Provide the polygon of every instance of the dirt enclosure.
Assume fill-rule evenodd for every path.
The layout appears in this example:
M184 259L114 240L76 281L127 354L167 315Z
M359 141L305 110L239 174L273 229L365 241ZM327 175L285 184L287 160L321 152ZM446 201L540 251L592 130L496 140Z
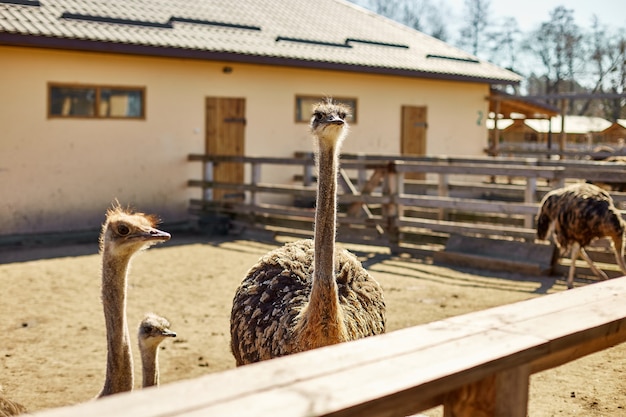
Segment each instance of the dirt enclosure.
M105 352L105 331L100 296L100 260L95 243L84 245L72 245L13 250L0 247L0 287L3 291L0 306L0 382L7 396L20 402L32 411L68 405L90 400L98 393L104 380ZM165 341L160 352L161 384L234 368L234 360L229 350L229 315L234 290L249 267L265 252L277 246L282 242L248 236L224 238L173 235L172 241L139 254L135 259L130 273L128 311L135 362L135 386L141 383L136 337L136 326L145 312L154 311L169 318L179 337ZM388 331L566 290L562 278L525 276L514 273L497 273L432 265L426 260L392 256L384 248L345 245L356 253L383 287L388 308ZM613 348L531 377L529 416L626 416L626 343ZM424 412L429 416L442 416L439 408Z

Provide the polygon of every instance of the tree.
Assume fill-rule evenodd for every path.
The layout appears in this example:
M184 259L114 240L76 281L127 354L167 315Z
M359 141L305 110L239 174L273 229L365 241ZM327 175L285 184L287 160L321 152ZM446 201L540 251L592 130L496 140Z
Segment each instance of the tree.
M426 33L432 36L445 41L448 37L447 27L448 23L446 16L450 16L444 11L445 4L438 5L429 0L372 0L368 2L360 1L353 1L381 15L389 18L419 31Z
M592 67L590 75L593 86L591 92L624 93L624 85L626 81L626 34L623 30L619 33L615 34L610 33L606 27L601 24L598 18L594 15L592 23L592 29L587 39L590 52L588 62ZM603 117L614 121L621 117L626 99L590 100L585 101L580 111L582 115L597 106Z
M404 1L401 7L397 9L400 13L396 20L410 27L419 31L425 32L425 26L423 17L426 16L426 12L430 7L428 0L423 0L421 1Z
M517 21L514 17L507 17L502 22L497 29L488 33L490 54L490 60L495 63L505 67L513 71L518 71L518 66L517 62L520 54L521 44L521 33Z
M372 0L372 10L381 15L392 19L397 21L396 11L399 9L399 5L401 4L402 0Z
M522 34L514 17L508 17L497 21L490 18L490 0L464 0L463 19L458 46L480 57L525 76L521 89L531 95L572 92L626 93L626 29L612 32L595 19L589 33L584 33L574 22L574 11L560 5L551 11L548 19L537 30ZM448 40L448 29L452 14L446 1L420 0L351 0L380 14L444 41ZM598 115L613 120L626 117L626 98L594 100L570 100L568 112L572 114ZM561 105L553 100L550 104Z
M490 0L465 0L464 7L465 14L464 25L460 31L461 37L459 41L459 45L468 49L472 54L477 55L486 45L486 41L487 37L486 30L489 24L489 12Z
M545 93L553 93L574 92L576 83L574 81L583 66L584 60L581 42L582 36L578 27L574 22L573 11L562 6L558 6L550 14L550 20L542 23L539 29L531 34L525 44L528 51L537 58L543 66L545 81Z
M450 16L451 14L447 8L446 3L437 3L438 6L431 5L426 11L426 19L428 23L427 28L427 33L434 37L443 41L447 41L449 37L448 29L449 23L446 16Z

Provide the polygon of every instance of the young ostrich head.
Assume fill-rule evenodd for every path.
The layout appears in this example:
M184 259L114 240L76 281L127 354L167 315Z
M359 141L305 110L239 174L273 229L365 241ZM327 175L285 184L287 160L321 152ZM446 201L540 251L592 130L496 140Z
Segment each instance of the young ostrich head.
M153 313L148 313L140 323L138 330L138 342L142 360L143 380L142 387L159 386L158 347L166 338L177 336L175 332L171 330L170 322L165 318Z
M152 313L148 313L141 322L139 326L138 335L139 345L148 348L155 348L164 340L169 337L175 337L178 335L171 328L170 322L165 318Z

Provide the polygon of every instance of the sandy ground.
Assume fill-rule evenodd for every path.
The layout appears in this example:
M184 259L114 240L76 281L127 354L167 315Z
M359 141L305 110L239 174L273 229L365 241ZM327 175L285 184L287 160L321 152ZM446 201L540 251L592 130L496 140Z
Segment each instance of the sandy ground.
M73 404L89 400L100 391L104 378L105 354L105 329L100 297L100 257L94 244L57 246L15 251L0 248L0 285L2 297L0 304L0 382L7 396L23 404L32 411ZM281 244L275 241L250 237L218 238L173 235L172 241L137 255L132 265L128 298L128 313L134 347L136 386L141 382L136 339L136 326L145 312L154 311L169 318L179 337L165 341L160 352L161 384L221 371L235 366L229 347L229 315L234 290L250 266L265 252ZM349 249L356 253L383 287L388 307L388 331L565 290L564 281L553 277L531 277L516 274L457 269L429 264L424 260L392 257L384 248L347 245ZM626 416L626 343L558 368L534 375L531 382L530 416ZM442 416L441 408L425 412L429 416Z

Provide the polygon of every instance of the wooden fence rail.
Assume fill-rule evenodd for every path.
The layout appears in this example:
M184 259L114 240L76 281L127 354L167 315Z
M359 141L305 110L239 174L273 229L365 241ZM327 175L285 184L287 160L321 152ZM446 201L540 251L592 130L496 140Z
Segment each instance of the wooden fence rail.
M444 407L443 417L483 416L488 417L526 417L528 413L529 382L532 374L557 366L626 341L626 313L622 305L626 296L626 276L611 280L529 300L446 319L377 336L271 360L164 386L122 394L73 406L34 413L38 417L116 416L121 417L189 417L212 416L298 417L333 416L388 417L409 415L440 405ZM599 379L603 370L597 369Z

